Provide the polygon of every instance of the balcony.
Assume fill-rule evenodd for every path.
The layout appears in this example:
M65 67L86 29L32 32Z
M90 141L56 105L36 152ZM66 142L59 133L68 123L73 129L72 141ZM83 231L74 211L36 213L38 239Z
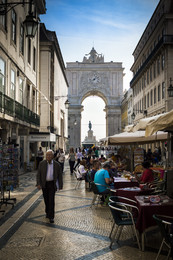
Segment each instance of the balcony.
M167 44L171 44L172 46L173 42L173 35L164 35L157 44L153 50L144 62L140 68L134 76L130 83L130 87L134 87L133 86L135 82L140 76L140 75L144 73L144 71L147 67L149 63L150 62L152 61L158 52L161 48L162 47Z
M40 126L40 116L35 113L24 106L18 102L2 93L1 91L0 93L0 112L4 112L3 113L18 119L20 120L36 126Z

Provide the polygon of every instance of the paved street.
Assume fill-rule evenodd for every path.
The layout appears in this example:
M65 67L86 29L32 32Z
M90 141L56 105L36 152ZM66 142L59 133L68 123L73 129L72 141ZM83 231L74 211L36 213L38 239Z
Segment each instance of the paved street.
M26 173L20 176L20 187L11 193L11 197L17 197L17 202L12 210L10 205L3 205L0 209L6 209L5 216L0 215L0 260L46 260L50 259L71 260L94 259L101 260L114 259L118 260L133 259L148 260L155 259L158 248L158 244L160 245L160 238L156 232L147 235L147 248L145 252L139 251L136 243L131 237L130 229L124 230L119 245L115 243L112 250L109 249L110 240L109 235L112 224L112 219L108 206L98 206L98 208L90 208L91 201L93 196L92 192L85 191L84 183L82 183L79 189L75 190L76 179L70 173L68 165L66 164L64 176L64 189L60 192L56 194L56 206L55 223L51 225L45 217L43 200L41 191L38 191L35 186L35 180L36 172ZM160 258L161 260L166 259L166 250Z

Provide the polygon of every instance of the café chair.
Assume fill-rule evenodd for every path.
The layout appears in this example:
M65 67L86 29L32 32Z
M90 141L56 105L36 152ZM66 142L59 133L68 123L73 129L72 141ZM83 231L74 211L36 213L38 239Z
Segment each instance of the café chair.
M173 260L173 217L157 215L153 215L153 217L157 224L159 228L160 232L162 236L162 241L157 255L156 260L157 260L161 252L162 248L164 244L168 247L168 254L166 259L169 259L170 253Z
M116 238L116 242L118 243L120 237L124 226L131 226L134 234L136 237L139 249L141 249L138 236L135 225L136 221L135 217L134 219L132 212L134 207L135 208L137 209L138 208L134 206L126 203L116 202L109 202L109 206L115 223L117 226L117 228L114 234L111 239L110 248L111 249L113 244ZM127 218L123 217L126 215L124 214L127 214ZM128 207L130 209L128 209L124 207ZM119 234L117 233L119 232ZM111 231L112 233L112 230ZM118 237L117 235L118 234ZM111 238L111 235L110 236Z
M84 180L86 179L78 178L77 173L77 169L75 170L73 170L74 175L77 181L75 188L76 189L80 187L82 181L86 181Z
M111 196L109 199L110 202L128 202L130 205L132 202L132 205L136 205L137 203L137 201L130 199L126 197L118 196Z
M133 208L133 215L136 210L138 215L139 211L137 207L135 206L137 203L136 201L125 197L117 196L110 196L109 201L110 202L120 202L122 206L123 204L124 208L131 211ZM111 238L112 233L115 226L115 222L114 222L110 233L109 238ZM129 216L125 213L123 214L122 215L123 218L127 218Z
M108 194L104 194L101 192L99 192L97 186L103 186L107 188L108 190L108 187L107 186L92 182L91 183L91 190L92 190L94 194L91 204L90 208L91 207L96 204L94 203L97 201L96 205L98 206L99 202L100 204L102 203L101 199L104 195L104 197Z
M154 190L150 193L153 195L162 195L166 194L165 184L166 184L165 180L157 180L159 181L155 181L153 182L148 184L148 187L152 189Z

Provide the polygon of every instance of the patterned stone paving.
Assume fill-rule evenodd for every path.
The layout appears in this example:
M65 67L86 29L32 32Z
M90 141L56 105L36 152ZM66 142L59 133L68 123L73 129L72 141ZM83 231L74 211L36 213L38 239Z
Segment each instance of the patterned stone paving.
M91 201L93 196L92 192L85 191L84 182L79 189L75 190L76 181L74 177L70 176L69 167L66 165L64 177L64 190L56 194L56 205L55 224L48 223L44 213L44 204L41 195L32 207L28 208L28 212L18 220L14 220L15 224L12 230L7 231L6 236L0 239L1 250L0 251L0 260L80 260L84 259L89 260L93 259L100 260L123 260L127 259L136 260L150 260L155 259L158 249L158 244L160 244L160 236L155 232L146 237L148 246L145 252L139 251L136 243L132 238L131 229L127 228L124 229L119 244L115 243L112 250L109 249L110 242L109 235L112 225L112 218L108 207L99 206L90 208ZM20 177L20 187L11 194L17 197L17 204L14 208L18 209L23 200L35 190L35 177L36 173L32 172ZM7 205L5 217L1 219L4 226L11 210ZM166 259L165 254L160 256L160 260ZM28 203L26 198L24 203Z

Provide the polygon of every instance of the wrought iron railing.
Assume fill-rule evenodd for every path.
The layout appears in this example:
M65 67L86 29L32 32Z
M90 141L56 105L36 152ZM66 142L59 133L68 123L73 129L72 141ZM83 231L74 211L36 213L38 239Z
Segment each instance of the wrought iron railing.
M36 126L40 126L40 116L27 108L18 102L4 94L0 91L0 112L2 112L18 119L24 121L28 123L33 124Z

